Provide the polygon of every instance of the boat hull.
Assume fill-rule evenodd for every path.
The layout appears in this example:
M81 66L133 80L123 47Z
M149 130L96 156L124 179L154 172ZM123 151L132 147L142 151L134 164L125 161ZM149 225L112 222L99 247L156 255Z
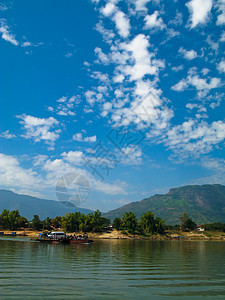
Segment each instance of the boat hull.
M86 239L87 240L82 240L72 239L68 241L72 244L87 244L88 242L88 244L92 242L93 241Z

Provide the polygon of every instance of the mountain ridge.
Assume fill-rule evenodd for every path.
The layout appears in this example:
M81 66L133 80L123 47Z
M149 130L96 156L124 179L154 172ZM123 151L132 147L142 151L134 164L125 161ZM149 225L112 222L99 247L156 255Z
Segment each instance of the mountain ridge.
M9 190L0 189L0 213L3 209L14 210L18 210L21 216L23 216L32 221L34 215L39 215L40 219L45 219L48 217L53 218L57 216L62 216L66 213L70 213L72 212L79 211L86 214L93 211L92 210L76 207L70 207L58 201L52 200L48 200L35 197L26 195L18 194Z
M122 217L122 214L128 211L131 211L135 213L138 218L141 214L147 211L151 211L155 213L155 215L160 217L165 220L167 224L179 224L180 222L179 218L183 213L187 213L194 221L198 223L225 222L225 186L218 184L214 184L212 185L209 184L205 185L189 185L176 188L171 188L167 194L157 194L139 201L129 203L119 208L110 211L104 214L104 217L110 218L112 220L116 217Z

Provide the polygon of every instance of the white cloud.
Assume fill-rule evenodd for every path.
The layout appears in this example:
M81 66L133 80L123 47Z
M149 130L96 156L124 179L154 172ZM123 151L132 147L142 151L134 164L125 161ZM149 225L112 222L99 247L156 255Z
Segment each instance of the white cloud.
M74 165L79 165L84 162L83 158L84 156L83 152L79 151L70 151L67 153L65 152L61 154L61 155L65 161L66 161Z
M188 84L186 80L184 79L183 79L178 82L178 83L171 87L172 90L177 91L184 91L188 86Z
M215 78L217 77L211 78L209 82L206 81L208 80L199 77L199 75L190 75L192 74L188 75L187 79L183 79L173 86L171 88L172 90L179 91L183 91L189 87L187 86L192 86L196 88L196 90L201 91L203 90L208 91L212 89L217 88L220 86L221 80L220 78Z
M47 109L51 111L55 111L57 115L64 116L75 116L76 114L74 111L75 106L79 104L80 102L80 101L79 97L73 96L69 98L64 96L56 100L57 104L58 102L56 109L54 110L54 109L50 107L50 110L49 108Z
M145 28L148 29L155 28L161 30L163 30L165 27L165 25L161 17L159 17L159 13L160 12L156 11L151 15L147 15L144 20L145 20Z
M66 102L67 98L67 97L64 96L56 100L57 102L62 103Z
M211 49L213 49L217 54L219 47L219 43L217 42L212 41L211 36L209 35L206 40L206 42L210 45Z
M6 187L9 188L13 188L33 189L37 189L41 188L42 184L42 181L36 172L35 172L31 169L25 169L21 167L19 162L17 158L16 157L7 155L0 153L0 179L1 185Z
M83 137L82 133L75 133L77 134L73 135L73 140L81 142L87 142L91 143L96 142L97 138L96 139L96 135L91 136L87 137Z
M212 6L213 1L211 0L190 0L186 5L188 8L191 14L191 24L192 22L191 28L193 28L197 26L199 24L204 24L207 22L209 13L210 13Z
M137 12L138 11L147 11L147 9L146 4L152 0L136 0L135 4Z
M136 0L135 4L137 12L138 11L147 11L146 4L152 0Z
M217 18L217 20L216 24L219 25L224 25L225 23L225 0L218 0L216 6L218 9L218 10L220 13Z
M195 87L198 90L210 90L218 87L219 86L221 81L220 78L216 78L216 77L210 79L209 83L204 79L200 78L197 74L196 76L188 76L188 83Z
M196 58L198 56L196 51L192 50L187 51L187 50L182 47L180 47L178 52L182 54L183 54L184 58L188 60L192 60Z
M222 32L219 42L220 41L221 42L225 42L225 31Z
M32 168L23 168L20 163L17 157L7 155L0 153L0 178L1 186L14 191L31 195L36 196L44 195L46 191L54 194L57 182L61 177L69 173L73 173L83 175L88 181L92 190L95 190L110 195L126 195L127 184L125 182L117 181L112 183L102 182L87 171L81 168L77 168L76 165L86 165L83 161L83 153L79 151L70 151L62 153L62 159L56 159L52 160L45 156L37 158L36 156L34 159L34 168L38 169L38 174ZM39 194L41 190L42 194ZM45 199L45 196L41 197Z
M101 116L104 117L105 117L109 114L108 113L112 111L112 103L108 102L105 102L103 105L103 111L101 112Z
M97 138L96 139L96 135L88 137L86 137L84 138L84 142L88 142L91 143L96 142Z
M162 141L172 150L179 156L184 157L194 156L198 157L201 154L207 153L213 150L213 146L218 144L224 141L225 137L225 123L221 121L216 121L211 124L206 123L205 121L200 121L191 119L185 122L180 125L175 126L167 132L167 137Z
M225 74L225 60L224 59L222 60L221 61L217 66L218 71L221 73L223 73L224 72Z
M201 72L204 76L208 74L210 71L208 68L203 68Z
M130 25L129 20L125 14L123 12L119 11L117 11L113 18L115 22L115 24L119 34L124 38L128 37L130 30Z
M73 140L81 142L83 141L82 133L75 133L77 134L73 135Z
M2 33L2 39L6 40L7 41L16 46L20 45L19 44L19 43L16 39L14 34L10 33L9 28L6 24L6 21L3 19L0 20L1 25L0 29L0 33Z
M104 28L102 21L100 20L97 24L95 28L98 32L102 34L103 38L104 41L110 44L111 44L113 39L115 36L115 35L112 30L111 30Z
M21 47L28 47L32 46L32 43L28 41L24 42L21 44Z
M141 34L138 34L129 44L125 44L121 45L123 48L132 53L132 57L135 62L134 66L130 65L126 65L123 69L123 70L126 75L130 75L130 79L131 81L135 80L139 80L143 78L146 74L155 75L159 72L159 68L163 68L165 67L163 61L159 60L153 60L154 53L149 53L148 49L149 45L149 43L148 39L145 35Z
M95 190L110 195L127 194L126 190L127 186L126 183L119 181L112 183L102 182L101 180L97 179L89 172L83 169L75 167L78 163L83 155L84 154L76 153L72 151L68 153L63 153L63 159L47 160L44 164L42 168L46 173L46 177L45 179L49 186L54 187L58 179L62 176L66 174L73 173L77 174L82 175L87 179L90 185L91 190ZM85 167L85 160L84 165Z
M24 114L17 117L23 120L18 123L22 124L26 132L23 136L27 139L32 139L36 142L43 140L47 143L51 143L52 144L59 138L59 134L62 130L54 130L52 129L60 123L53 117L47 118L39 118Z
M99 71L95 71L89 76L100 81L101 82L106 83L104 84L109 83L109 78L108 74L103 74L103 73Z
M182 65L178 65L180 66L176 66L172 67L172 71L178 72L179 71L183 70L184 68L184 66Z
M117 8L116 7L113 3L109 2L108 2L105 7L101 9L101 12L105 17L109 17L110 16L115 12Z
M0 136L1 137L7 139L11 139L16 137L16 135L10 133L9 130L5 130L7 131L1 133Z
M108 65L110 62L108 56L102 52L102 49L98 47L96 47L94 51L98 58L98 62L105 64L103 65Z

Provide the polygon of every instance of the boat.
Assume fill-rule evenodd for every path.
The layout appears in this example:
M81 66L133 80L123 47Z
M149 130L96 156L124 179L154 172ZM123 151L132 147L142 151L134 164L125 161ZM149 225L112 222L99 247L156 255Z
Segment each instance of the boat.
M36 239L36 241L43 243L50 243L54 244L63 243L69 243L68 239L65 233L63 232L53 232L47 233L49 232L39 233L39 238Z
M68 237L69 241L69 243L74 244L83 244L88 243L88 244L94 241L91 240L87 238L89 237L86 235L80 235L76 236L74 235L75 236L70 236Z
M43 243L60 244L89 244L94 241L88 239L88 235L77 235L79 236L71 235L67 236L64 232L53 232L49 233L40 233L38 238L34 240Z

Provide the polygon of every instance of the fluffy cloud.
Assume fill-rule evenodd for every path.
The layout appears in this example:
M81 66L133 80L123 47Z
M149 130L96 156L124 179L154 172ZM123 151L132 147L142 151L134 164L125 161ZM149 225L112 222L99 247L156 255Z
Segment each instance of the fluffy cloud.
M94 51L98 58L98 62L99 62L105 65L108 65L110 61L109 60L108 56L102 52L102 49L98 47L96 47Z
M146 4L152 0L136 0L135 4L137 12L138 11L147 11Z
M188 60L192 60L196 58L198 56L196 51L192 50L186 51L188 50L186 50L182 47L180 47L178 52L182 54L183 54L184 58Z
M117 9L116 7L113 3L109 2L108 2L105 7L101 9L102 14L106 17L108 17L112 15L116 10Z
M20 45L19 44L19 43L15 37L15 35L11 33L10 34L9 27L7 25L5 20L3 19L1 19L0 22L1 26L0 27L0 33L2 33L2 39L6 40L7 41L16 46Z
M216 24L219 25L224 25L225 23L225 0L218 0L216 6L219 12L219 15L218 15Z
M144 20L145 20L145 28L148 29L155 28L161 30L163 30L165 27L165 25L161 17L159 17L159 13L160 12L156 11L151 15L147 15Z
M53 143L59 138L59 134L61 131L60 129L56 130L52 129L60 123L53 117L47 118L39 118L24 114L17 117L23 120L18 123L22 124L26 132L23 136L27 139L32 139L36 142L43 140L47 143Z
M39 190L42 186L43 187L41 178L31 169L25 169L21 167L19 162L17 158L16 157L7 155L0 153L0 179L1 185L10 188L15 187L13 188L33 189L37 189Z
M191 0L186 4L191 14L191 24L192 22L191 28L193 28L197 26L199 24L205 24L208 18L208 16L211 10L213 1L211 0Z
M130 76L131 81L136 80L134 81L139 80L143 78L146 74L152 75L156 75L158 72L160 68L164 68L164 62L160 60L152 59L154 57L154 53L149 53L148 49L149 45L150 45L147 37L143 34L138 34L130 43L126 44L122 44L121 47L125 49L128 53L131 52L133 60L135 62L133 66L130 64L125 66L124 68L124 72L125 74Z
M129 20L125 14L123 12L119 11L114 15L114 19L116 27L120 36L122 36L124 38L128 37L130 29L130 25Z
M221 73L223 73L224 72L225 74L225 60L224 59L222 60L221 61L217 66L218 71Z
M203 90L208 91L215 88L219 87L219 86L221 82L220 78L215 78L217 77L211 78L209 82L206 81L208 80L199 77L199 75L194 75L190 74L186 79L183 79L173 86L171 88L172 90L177 91L183 91L189 87L187 86L192 86L196 88L196 90L200 91Z
M114 30L111 30L104 28L102 21L100 20L97 24L95 28L98 32L102 34L103 38L103 39L106 43L111 44L113 39L115 36L114 32L112 31Z
M220 41L221 42L225 42L225 31L222 32L219 42Z
M74 165L79 165L84 162L83 159L84 155L83 152L79 151L70 151L67 153L65 152L61 154L61 155L65 161L66 161Z
M185 157L194 156L198 157L200 154L204 154L209 152L213 150L213 146L218 144L224 141L225 137L225 123L221 121L216 121L211 124L209 124L204 121L198 123L198 120L191 120L185 122L180 125L175 126L167 132L166 137L163 141L167 147L174 151L177 155Z
M7 131L1 133L0 136L1 137L7 139L11 139L16 137L16 135L10 133L8 129Z
M55 109L54 109L51 107L48 108L48 110L53 112L54 110L58 115L63 116L74 116L75 114L74 109L76 105L80 103L80 99L74 96L70 97L71 98L67 97L64 96L56 100L57 103L59 103Z
M96 135L87 137L83 137L82 133L75 133L77 134L73 135L73 140L81 142L87 142L91 143L96 142L97 138L96 139Z

